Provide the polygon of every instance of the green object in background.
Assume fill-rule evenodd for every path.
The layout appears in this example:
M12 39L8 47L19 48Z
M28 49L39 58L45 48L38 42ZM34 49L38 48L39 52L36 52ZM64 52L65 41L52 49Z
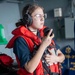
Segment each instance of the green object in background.
M0 45L3 45L8 43L5 37L4 30L4 26L3 28L2 24L0 24Z

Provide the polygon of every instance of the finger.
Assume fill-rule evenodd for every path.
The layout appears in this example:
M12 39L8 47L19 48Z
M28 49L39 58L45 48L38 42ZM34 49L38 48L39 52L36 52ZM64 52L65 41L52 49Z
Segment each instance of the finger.
M51 55L47 54L46 53L45 58L50 57L50 56Z
M45 61L48 63L52 62L52 63L56 61L52 60L49 60L51 59Z
M53 65L53 62L48 62L49 65Z
M47 63L51 62L49 61L51 60L46 60Z
M50 55L46 55L45 57L46 61L47 59L51 59Z
M48 34L47 36L50 36L51 32L52 34L53 29L51 29Z
M49 37L54 38L54 34L51 35L53 36L51 36Z
M50 60L50 57L46 57L45 60Z

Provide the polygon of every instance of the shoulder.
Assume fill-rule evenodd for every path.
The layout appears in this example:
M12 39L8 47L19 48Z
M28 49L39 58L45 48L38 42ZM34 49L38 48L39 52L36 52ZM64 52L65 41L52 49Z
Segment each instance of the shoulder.
M17 37L15 41L25 41L23 37L19 36L20 37Z
M28 45L23 37L19 37L15 39L17 40L14 41L14 47L13 48L15 52L18 51L22 52L26 51L29 52L29 48Z
M23 45L27 45L26 41L23 37L19 36L21 37L16 38L14 42L14 44L20 45L18 44Z

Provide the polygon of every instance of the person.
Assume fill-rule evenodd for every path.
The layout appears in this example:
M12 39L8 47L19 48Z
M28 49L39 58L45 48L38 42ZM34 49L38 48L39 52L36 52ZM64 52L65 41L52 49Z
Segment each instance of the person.
M52 48L48 48L48 50L50 54L46 54L45 51L48 46L53 46L53 45L55 46L55 42L53 40L54 36L54 32L51 37L50 34L52 33L53 29L50 29L46 37L44 34L44 29L48 26L44 26L45 17L44 8L36 4L31 5L29 4L28 4L23 8L22 15L23 16L21 20L20 18L20 21L16 23L17 28L16 29L12 31L13 36L14 35L7 45L6 48L13 48L13 52L15 53L17 62L18 62L19 70L17 72L18 75L50 75L45 69L43 65L44 60L48 65L47 67L52 71L50 72L54 72L59 73L58 62L60 63L63 62L64 58L65 58L63 53L59 50L59 47L56 51L56 52L58 55L55 54L51 52L54 48L54 47Z

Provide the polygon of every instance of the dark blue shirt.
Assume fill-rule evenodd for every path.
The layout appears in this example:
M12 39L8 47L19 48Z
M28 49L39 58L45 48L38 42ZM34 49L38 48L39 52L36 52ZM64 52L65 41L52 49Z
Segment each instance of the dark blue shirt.
M25 40L23 39L25 38L19 37L15 40L14 45L13 51L18 58L20 62L20 66L22 67L26 64L25 63L29 61L31 57L29 48Z
M20 66L23 67L27 61L28 62L31 58L31 53L27 44L25 40L23 39L25 38L19 37L15 40L14 44L13 51L18 58L20 62ZM59 49L59 47L56 43L56 49Z

